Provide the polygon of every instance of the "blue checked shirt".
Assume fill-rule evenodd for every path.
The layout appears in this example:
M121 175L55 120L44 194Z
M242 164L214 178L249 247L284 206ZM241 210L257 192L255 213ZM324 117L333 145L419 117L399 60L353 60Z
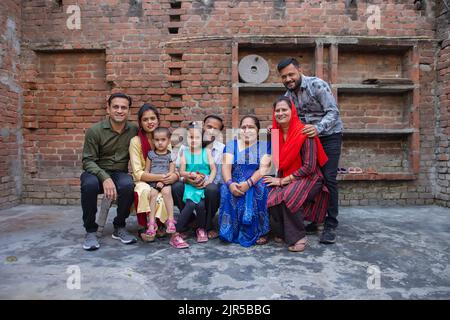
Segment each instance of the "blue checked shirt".
M321 79L316 77L310 77L302 75L302 80L298 96L294 91L287 90L285 96L289 97L295 104L300 120L306 124L311 124L315 125L320 136L327 136L332 134L341 133L343 130L343 124L339 114L338 106L328 83Z

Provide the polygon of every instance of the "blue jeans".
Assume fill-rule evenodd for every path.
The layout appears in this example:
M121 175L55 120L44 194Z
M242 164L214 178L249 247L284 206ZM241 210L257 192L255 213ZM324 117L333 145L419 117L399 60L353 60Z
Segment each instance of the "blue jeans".
M83 172L80 177L81 183L81 202L83 214L83 221L86 232L96 232L98 227L95 221L96 220L97 206L97 195L103 193L103 185L97 177L87 172ZM127 219L130 213L130 208L134 200L134 183L132 177L128 173L122 172L114 172L109 173L115 185L118 194L117 203L117 215L113 222L115 228L125 227Z
M338 197L337 174L337 170L341 153L342 139L342 133L338 133L327 136L319 137L325 151L328 157L328 161L321 169L322 173L323 173L327 188L329 189L330 195L330 199L327 212L327 215L325 219L325 228L335 228L338 226L338 222L337 218L338 214L338 207L339 201Z

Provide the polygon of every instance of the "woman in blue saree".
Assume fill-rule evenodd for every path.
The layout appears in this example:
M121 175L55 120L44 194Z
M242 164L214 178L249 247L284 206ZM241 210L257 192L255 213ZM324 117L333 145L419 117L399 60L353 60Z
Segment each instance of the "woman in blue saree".
M259 120L253 116L244 116L240 122L240 131L237 139L228 142L224 150L222 172L224 183L221 187L221 202L219 212L219 235L220 239L227 242L238 243L246 248L255 244L267 244L267 235L269 231L269 216L267 206L268 188L260 179L269 172L271 163L270 154L270 144L266 141L259 141L258 136L260 125Z

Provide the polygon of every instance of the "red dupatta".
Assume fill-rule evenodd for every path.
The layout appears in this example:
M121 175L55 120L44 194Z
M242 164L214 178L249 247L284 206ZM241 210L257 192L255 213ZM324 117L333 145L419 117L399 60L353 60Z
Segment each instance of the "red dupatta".
M273 110L272 119L272 153L275 164L282 173L282 177L285 177L297 171L302 165L302 161L300 153L301 148L307 136L301 132L305 126L299 119L296 108L292 102L291 105L291 117L287 134L286 141L284 141L283 134L284 134L283 129L279 127L275 119L275 113ZM317 156L319 165L322 166L329 160L317 135L314 139L316 143L318 152ZM273 131L277 129L280 131Z
M141 149L144 160L148 157L148 153L151 149L151 146L145 133L143 129L139 128L138 132L138 136L140 140L141 144ZM147 224L147 214L146 212L142 212L138 213L137 211L139 199L139 196L137 192L134 192L134 203L137 214L138 224L142 226L146 226Z
M142 152L144 159L146 159L149 151L151 150L151 146L146 135L146 134L142 128L139 128L138 132L139 140L140 138Z

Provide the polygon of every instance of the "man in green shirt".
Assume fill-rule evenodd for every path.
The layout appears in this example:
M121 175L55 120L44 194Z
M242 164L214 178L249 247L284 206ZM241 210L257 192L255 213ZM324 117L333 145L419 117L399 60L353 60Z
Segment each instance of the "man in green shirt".
M81 201L84 226L87 232L83 246L84 250L95 250L99 248L99 244L96 234L98 226L95 221L97 209L97 198L98 194L104 193L106 198L117 201L117 215L113 222L114 230L112 237L126 244L135 243L137 239L126 230L126 220L130 213L130 208L134 199L134 184L131 176L128 172L129 152L128 153L130 140L137 134L137 126L128 120L129 113L132 101L130 97L122 93L114 93L109 97L106 111L109 117L95 124L86 131L82 161L84 171L81 176Z

